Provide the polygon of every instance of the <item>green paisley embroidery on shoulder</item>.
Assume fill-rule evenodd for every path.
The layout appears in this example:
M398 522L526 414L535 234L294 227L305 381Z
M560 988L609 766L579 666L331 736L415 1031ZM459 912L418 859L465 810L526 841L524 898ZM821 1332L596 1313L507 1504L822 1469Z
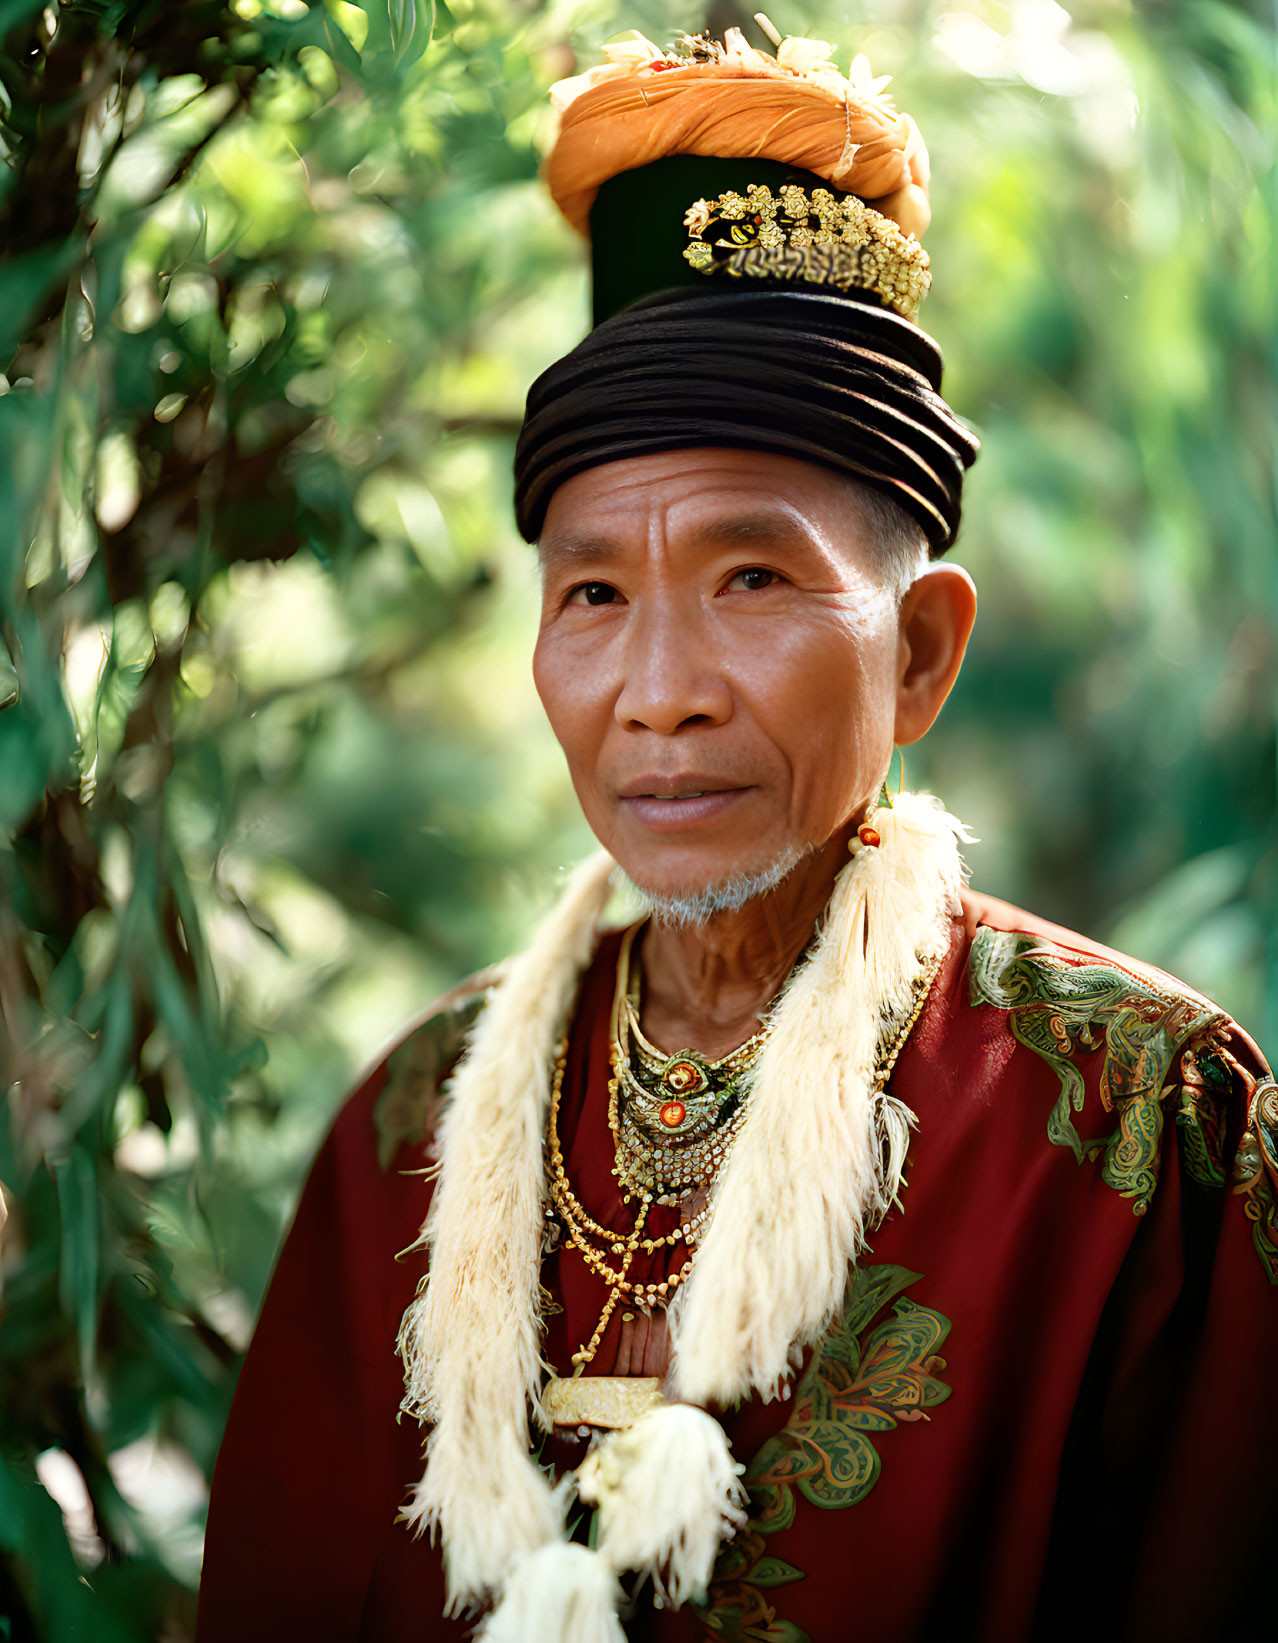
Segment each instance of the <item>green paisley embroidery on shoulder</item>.
M1253 1241L1271 1283L1278 1284L1278 1085L1270 1075L1252 1083L1246 1130L1240 1140L1234 1162L1234 1192L1242 1197L1244 1214L1252 1226Z
M444 1009L414 1030L389 1056L387 1082L374 1107L379 1167L388 1170L400 1145L418 1145L425 1139L437 1116L442 1079L460 1056L468 1032L484 1003L483 993L466 997L455 1007Z
M721 1552L705 1605L696 1611L710 1634L729 1643L808 1643L805 1634L791 1622L779 1619L764 1593L803 1578L804 1571L767 1551L767 1537L791 1526L796 1512L795 1491L822 1509L842 1509L859 1503L870 1493L879 1475L881 1461L871 1434L889 1432L899 1423L928 1419L927 1411L950 1397L950 1387L936 1377L946 1364L937 1354L951 1327L942 1315L902 1294L922 1276L895 1265L853 1269L841 1317L817 1348L798 1385L787 1425L761 1448L744 1474L752 1508L749 1523ZM870 1328L891 1302L891 1313Z
M1233 1077L1219 1055L1202 1044L1194 1043L1184 1049L1180 1058L1180 1081L1176 1096L1175 1116L1186 1173L1199 1185L1219 1189L1227 1183L1224 1152L1225 1105L1232 1091Z
M1010 1011L1013 1035L1052 1066L1060 1082L1060 1093L1048 1121L1049 1140L1070 1148L1079 1161L1100 1156L1102 1179L1132 1201L1135 1214L1144 1214L1156 1188L1163 1121L1162 1102L1172 1064L1185 1044L1227 1018L1197 999L1175 991L1110 961L1065 951L1036 936L981 927L973 942L969 962L970 1001ZM1085 1081L1073 1058L1104 1047L1099 1093L1104 1109L1116 1115L1117 1127L1107 1136L1083 1139L1071 1118L1084 1107ZM1210 1171L1208 1139L1202 1133L1191 1137L1190 1151L1201 1140L1203 1173Z

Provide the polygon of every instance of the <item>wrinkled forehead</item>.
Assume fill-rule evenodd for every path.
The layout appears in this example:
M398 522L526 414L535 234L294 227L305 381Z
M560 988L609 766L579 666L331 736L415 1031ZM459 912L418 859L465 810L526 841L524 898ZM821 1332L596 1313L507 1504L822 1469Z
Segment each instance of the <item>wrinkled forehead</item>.
M560 485L551 497L539 543L543 558L571 552L581 541L659 534L716 543L748 544L796 534L825 536L833 529L844 530L848 522L850 490L841 476L804 461L774 453L725 447L684 449L622 459L584 469Z
M646 518L660 513L707 519L734 514L768 516L809 516L843 505L849 489L839 476L811 463L764 450L749 450L738 447L694 447L620 458L583 469L556 487L547 507L541 542L555 536L569 518Z
M883 579L882 533L865 510L865 493L834 472L774 453L706 448L622 460L586 470L564 483L553 497L538 546L545 580L609 580L623 565L630 575L643 566L654 572L697 572L728 557L741 568L755 562L789 576L814 576L818 584L849 587Z

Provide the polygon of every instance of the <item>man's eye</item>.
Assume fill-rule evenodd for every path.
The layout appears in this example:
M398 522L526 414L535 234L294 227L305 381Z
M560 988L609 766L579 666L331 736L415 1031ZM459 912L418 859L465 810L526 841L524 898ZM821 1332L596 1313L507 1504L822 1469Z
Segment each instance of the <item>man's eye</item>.
M601 582L588 582L575 587L568 602L593 606L607 605L615 601L618 596L617 591L612 585Z
M778 580L774 572L758 567L752 567L737 573L727 585L731 588L746 591L760 591Z

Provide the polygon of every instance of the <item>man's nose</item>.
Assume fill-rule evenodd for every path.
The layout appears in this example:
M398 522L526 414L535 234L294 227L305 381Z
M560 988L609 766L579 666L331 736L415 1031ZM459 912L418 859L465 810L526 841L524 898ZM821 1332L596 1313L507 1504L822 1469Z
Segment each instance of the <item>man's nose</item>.
M715 651L695 613L674 601L653 600L637 603L629 623L624 650L624 676L614 709L617 720L626 730L644 729L668 736L689 725L712 725L726 722L732 711L732 694Z

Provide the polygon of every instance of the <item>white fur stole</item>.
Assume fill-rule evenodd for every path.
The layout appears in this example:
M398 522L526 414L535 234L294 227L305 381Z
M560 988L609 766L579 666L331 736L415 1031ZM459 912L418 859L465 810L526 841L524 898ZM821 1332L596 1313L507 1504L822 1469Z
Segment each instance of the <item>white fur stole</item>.
M541 1419L539 1272L548 1193L543 1148L552 1064L594 947L614 863L601 853L577 870L557 907L493 991L456 1073L440 1133L441 1171L420 1243L428 1252L429 1276L405 1315L399 1341L406 1376L405 1410L433 1426L407 1515L414 1527L442 1533L450 1613L502 1599L481 1633L491 1643L515 1636L608 1643L619 1635L611 1595L620 1570L645 1570L676 1604L703 1594L720 1540L744 1519L738 1472L720 1427L700 1410L659 1409L628 1432L609 1435L581 1468L580 1493L600 1503L600 1551L569 1559L560 1555L570 1479L556 1489L530 1456L530 1418ZM897 1099L873 1089L876 1058L904 1024L921 974L944 950L963 872L958 846L964 828L929 795L902 794L872 817L881 845L859 846L839 876L810 956L797 970L771 1010L772 1031L755 1069L749 1114L720 1177L693 1273L672 1306L668 1397L696 1406L778 1395L807 1346L820 1339L840 1308L851 1263L899 1190L913 1115Z

